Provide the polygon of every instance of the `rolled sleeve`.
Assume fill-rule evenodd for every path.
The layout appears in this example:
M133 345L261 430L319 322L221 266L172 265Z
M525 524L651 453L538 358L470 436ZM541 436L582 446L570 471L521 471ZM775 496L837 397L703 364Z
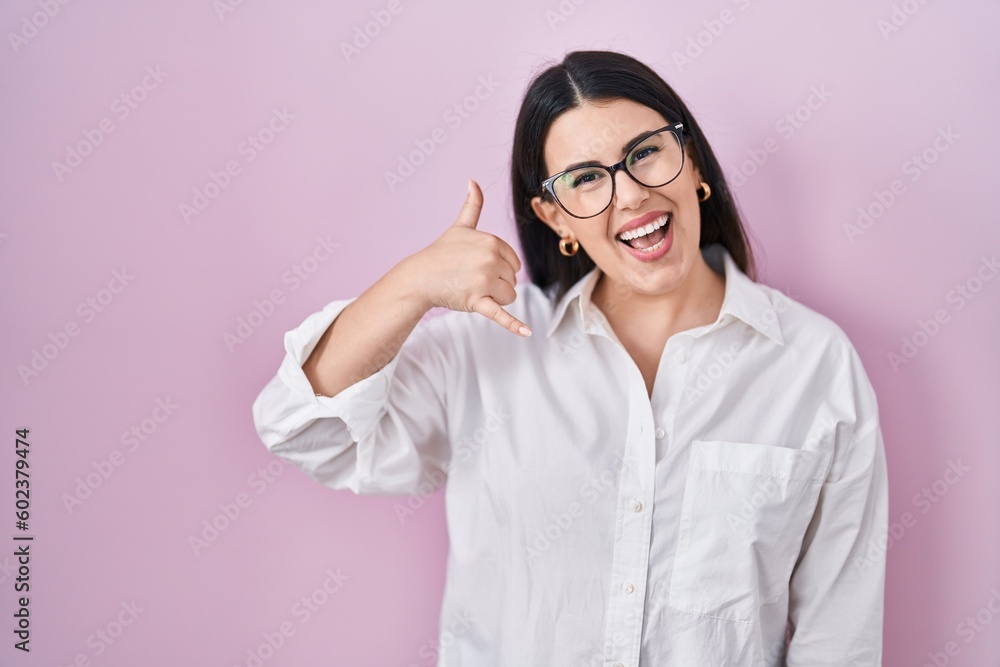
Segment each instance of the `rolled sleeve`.
M877 547L888 529L888 488L886 460L876 397L855 351L851 348L849 352L851 371L850 391L854 392L856 425L847 431L843 442L836 442L836 457L823 487L790 582L789 612L792 634L787 653L788 667L849 666L880 667L882 650L885 562L885 550Z
M446 403L448 374L453 367L453 347L440 339L450 333L443 317L421 321L398 350L381 368L330 397L316 395L302 368L324 332L356 297L332 302L284 335L285 354L276 375L267 383L252 405L256 431L269 451L289 461L322 484L333 488L373 494L401 494L433 491L444 483L450 452L448 436Z

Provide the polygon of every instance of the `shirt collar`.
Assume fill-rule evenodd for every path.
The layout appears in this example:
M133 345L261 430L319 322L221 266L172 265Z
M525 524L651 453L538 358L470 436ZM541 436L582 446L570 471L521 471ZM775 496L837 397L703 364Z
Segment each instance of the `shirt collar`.
M717 319L705 332L721 326L727 315L740 319L749 327L770 338L780 345L784 344L775 307L766 287L755 282L740 270L726 248L717 242L701 248L704 259L710 267L726 276L724 300ZM546 335L551 337L572 306L580 316L579 322L588 322L587 313L594 308L591 297L600 275L600 268L595 266L569 289L556 305Z

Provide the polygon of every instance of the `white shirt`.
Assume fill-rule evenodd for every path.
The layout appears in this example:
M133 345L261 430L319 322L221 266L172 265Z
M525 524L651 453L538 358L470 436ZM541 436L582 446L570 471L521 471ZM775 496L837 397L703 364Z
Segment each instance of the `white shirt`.
M545 666L641 667L881 665L887 497L885 454L874 391L853 345L836 323L770 287L749 280L720 244L702 249L707 263L726 277L724 301L716 322L672 335L665 345L650 399L642 375L591 297L600 269L583 276L557 304L532 282L518 284L509 312L532 327L532 337L518 337L479 314L450 311L422 320L387 366L331 398L316 396L301 368L321 335L353 298L333 301L285 335L285 360L253 404L254 423L265 446L324 485L361 494L406 494L395 507L404 522L422 497L444 485L450 547L440 625L438 667ZM786 651L786 621L793 635Z

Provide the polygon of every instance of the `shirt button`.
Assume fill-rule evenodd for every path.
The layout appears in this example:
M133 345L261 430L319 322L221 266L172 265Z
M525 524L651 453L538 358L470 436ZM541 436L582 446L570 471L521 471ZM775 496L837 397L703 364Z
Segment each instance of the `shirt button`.
M678 364L684 364L687 359L687 355L682 351L675 353L675 362Z
M625 667L624 663L618 662L615 665L615 667Z
M634 592L634 587L632 583L625 583L624 588L625 592L630 594Z
M665 430L661 427L657 427L655 430L655 435L656 439L661 439L665 437Z
M642 502L637 499L634 499L632 504L632 508L635 512L639 512L642 510L643 506Z

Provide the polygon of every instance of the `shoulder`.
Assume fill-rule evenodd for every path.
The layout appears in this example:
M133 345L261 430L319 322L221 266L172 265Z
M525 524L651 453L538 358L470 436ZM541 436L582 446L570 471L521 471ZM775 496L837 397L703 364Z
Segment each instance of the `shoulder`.
M851 339L842 327L830 317L773 287L758 283L758 287L764 292L771 304L773 316L777 320L785 348L799 352L822 353L841 360L854 349Z
M809 374L816 391L843 403L842 408L852 412L859 421L868 421L877 411L877 403L874 390L861 357L853 341L843 328L830 317L812 308L772 287L761 284L773 307L784 343L782 353L788 363L793 365L799 373Z

